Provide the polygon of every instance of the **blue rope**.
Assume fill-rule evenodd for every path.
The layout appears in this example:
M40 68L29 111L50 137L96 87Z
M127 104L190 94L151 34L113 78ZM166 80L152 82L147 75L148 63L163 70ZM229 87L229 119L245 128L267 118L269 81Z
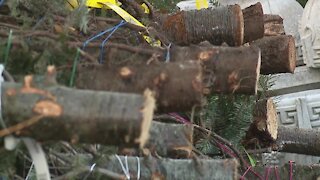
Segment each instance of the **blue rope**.
M104 40L101 44L100 47L99 63L101 64L103 63L104 47L105 45L116 30L127 23L128 22L126 22L122 20L119 24L114 27L112 31Z

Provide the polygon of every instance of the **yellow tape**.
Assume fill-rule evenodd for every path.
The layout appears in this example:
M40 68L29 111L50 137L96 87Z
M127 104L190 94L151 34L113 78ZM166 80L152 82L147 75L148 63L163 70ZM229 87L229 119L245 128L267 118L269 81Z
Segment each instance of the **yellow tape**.
M143 27L146 27L143 24L131 15L120 7L114 4L107 2L101 3L103 2L99 2L99 3L109 7L110 8L114 11L120 16L127 22L130 23ZM161 46L161 42L159 41L154 41L148 36L143 36L146 41L150 44L154 46Z
M208 8L209 4L207 0L196 0L196 6L197 10L203 9L204 8Z

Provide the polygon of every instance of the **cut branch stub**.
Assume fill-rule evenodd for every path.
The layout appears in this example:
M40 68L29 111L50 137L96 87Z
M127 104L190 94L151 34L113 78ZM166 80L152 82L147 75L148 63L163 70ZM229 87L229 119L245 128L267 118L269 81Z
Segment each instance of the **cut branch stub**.
M253 118L254 120L247 131L245 138L242 143L247 147L249 147L253 145L268 146L274 142L277 139L278 127L277 115L276 108L271 98L267 99L263 99L257 102L253 112Z
M145 65L130 65L113 68L109 68L102 65L83 65L79 66L79 71L76 83L77 88L84 89L100 90L117 92L138 93L142 93L147 87L156 93L157 107L157 112L175 112L191 110L194 105L201 105L202 97L202 70L200 64L195 61L182 61L184 62L165 63Z
M264 35L264 16L262 6L260 2L259 2L255 4L242 10L243 14L244 22L244 43L249 42L262 38Z
M290 35L282 35L278 36L273 36L265 37L263 38L250 43L250 45L258 46L261 50L261 74L287 73L293 73L295 69L296 65L296 51L294 38Z
M270 36L285 35L284 25L283 24L283 20L279 15L265 14L264 17L264 35L266 36Z
M206 45L202 44L203 46L194 45L187 47L173 47L171 52L171 56L172 60L177 61L182 61L186 59L190 59L197 60L202 63L203 67L204 94L216 93L231 94L229 93L246 94L256 94L257 90L257 83L259 78L260 72L260 52L259 48L255 47L219 47L210 45Z
M169 39L177 44L183 45L187 45L193 43L195 44L207 40L211 43L216 45L220 45L224 42L231 46L239 46L243 43L244 29L244 24L243 15L240 6L236 5L226 6L209 9L204 9L195 11L182 11L166 17L162 22L162 27L163 31L167 34Z
M23 85L16 83L3 83L3 93L2 98L3 116L7 126L14 135L31 137L37 140L42 141L62 140L66 141L88 143L96 143L112 145L121 145L131 147L143 147L147 140L155 106L155 102L150 91L146 90L144 96L135 94L114 93L72 89L60 86L40 87L33 87L31 82L32 78L27 78L29 85ZM1 132L7 131L3 129Z

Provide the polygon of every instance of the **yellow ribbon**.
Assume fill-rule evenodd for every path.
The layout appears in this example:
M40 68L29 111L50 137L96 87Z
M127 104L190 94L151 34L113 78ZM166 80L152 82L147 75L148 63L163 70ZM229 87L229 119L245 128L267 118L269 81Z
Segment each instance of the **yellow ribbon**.
M208 8L209 4L207 0L196 0L196 6L197 10L203 9L204 8Z

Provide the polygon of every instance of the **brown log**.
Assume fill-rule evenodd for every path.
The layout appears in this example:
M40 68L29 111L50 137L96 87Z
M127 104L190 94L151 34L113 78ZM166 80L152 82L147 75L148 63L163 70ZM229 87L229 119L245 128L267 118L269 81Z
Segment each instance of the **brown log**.
M296 51L294 38L290 35L283 35L279 36L273 36L265 37L263 38L250 43L250 45L258 46L261 50L261 74L287 73L293 73L295 69L296 65Z
M295 128L279 127L278 130L278 134L277 138L275 142L276 145L273 148L280 151L294 153L304 154L309 155L320 156L320 131L315 129L305 129Z
M157 108L157 112L172 112L187 111L191 110L193 106L200 105L202 98L202 70L200 64L195 61L185 61L183 62L154 64L146 65L147 64L140 65L128 65L112 68L101 65L85 65L79 66L79 73L76 82L76 86L81 89L103 90L106 91L118 92L143 93L146 87L156 92Z
M248 147L255 148L256 145L262 146L263 145L269 146L270 145L277 139L278 127L277 115L276 108L271 98L267 99L263 99L258 101L255 106L253 113L253 122L250 126L246 133L246 136L242 142L248 149Z
M169 39L176 44L185 45L192 44L190 43L196 44L206 40L215 45L220 45L224 42L231 46L240 46L243 42L244 30L244 26L243 15L240 6L236 5L230 6L223 6L215 8L190 11L181 11L172 15L168 15L160 24L162 25L162 29Z
M203 66L203 76L205 88L205 92L212 94L213 93L219 93L228 94L232 93L243 94L256 94L257 90L257 83L259 78L260 70L260 52L259 48L251 46L252 47L219 47L210 45L196 46L198 45L194 45L187 47L173 47L171 51L171 61L179 61L183 60L188 59L196 60L201 62Z
M285 35L284 25L283 24L283 20L279 15L265 14L264 17L264 36L270 36Z
M149 135L149 131L155 106L155 102L153 97L151 91L147 90L144 96L133 94L103 92L84 90L79 90L58 86L49 73L43 82L39 82L33 81L32 76L26 76L24 84L14 83L3 83L2 106L2 113L7 129L0 130L0 137L12 133L17 136L24 136L31 137L40 141L49 141L60 140L85 143L95 143L113 145L121 145L131 147L143 147L147 140Z
M193 147L193 126L185 124L178 124L164 123L153 121L151 126L149 138L144 150L145 153L147 149L151 154L155 154L163 157L178 158L190 158L192 153ZM135 155L135 156L139 155L138 151L134 149L129 149L121 149L120 152L127 155Z
M243 14L244 22L244 43L249 42L262 38L264 35L264 16L262 6L260 2L257 3L246 8L242 10Z
M179 179L190 180L199 179L203 180L222 179L228 179L233 180L239 179L238 171L239 163L234 159L219 160L217 159L200 159L196 160L190 159L158 159L151 157L141 158L131 157L127 157L127 161L124 156L119 156L122 162L128 162L128 166L130 169L130 175L133 179L137 178L138 170L138 160L140 163L140 179ZM123 174L123 171L120 165L119 160L114 156L110 156L108 160L103 167L111 171L116 173Z

